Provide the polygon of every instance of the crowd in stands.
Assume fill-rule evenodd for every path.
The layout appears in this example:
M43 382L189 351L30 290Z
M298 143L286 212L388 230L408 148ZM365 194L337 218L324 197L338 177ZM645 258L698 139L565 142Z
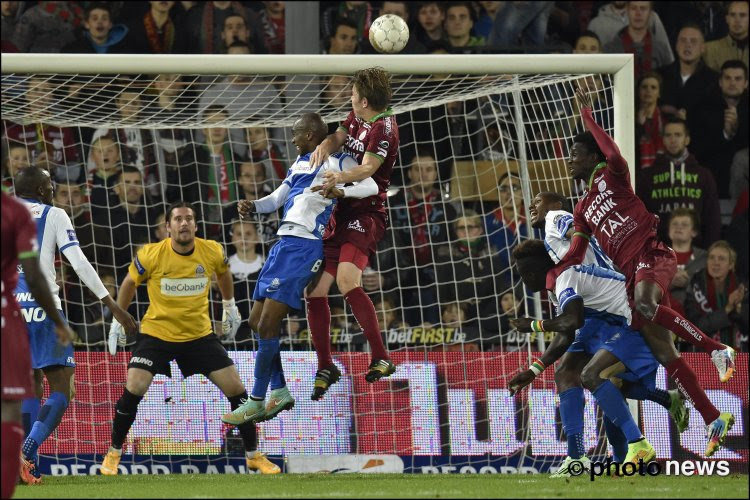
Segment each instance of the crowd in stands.
M660 216L659 234L677 253L679 269L670 289L671 303L706 332L743 352L748 346L748 2L496 2L347 2L320 2L321 53L330 54L374 53L367 36L371 22L385 12L401 16L412 32L405 54L481 53L635 53L636 191L650 211ZM163 219L166 205L177 200L194 201L200 212L199 235L225 243L242 317L247 319L255 281L276 235L280 214L255 214L252 220L238 220L237 201L259 199L276 189L293 158L287 132L270 128L231 129L218 125L230 115L252 111L236 107L260 95L243 76L229 76L202 86L201 96L186 105L183 96L200 82L175 75L154 75L146 91L125 87L108 103L122 123L148 116L177 118L200 115L204 129L93 128L2 122L2 183L11 189L14 174L32 164L49 169L56 183L54 202L72 217L82 248L114 295L138 246L168 237ZM363 277L363 287L373 297L389 347L471 350L515 350L527 340L512 330L507 321L530 307L510 260L511 248L524 238L535 237L526 223L520 176L511 170L498 177L497 194L487 200L464 200L449 191L455 163L465 160L494 162L517 157L518 144L510 127L480 119L486 102L470 99L398 114L402 145L389 199L389 228ZM285 2L153 2L2 2L2 52L197 54L285 54ZM102 350L111 314L80 285L61 262L59 269L67 315L83 346ZM360 349L366 342L339 295L331 298L334 343L343 350ZM74 79L62 90L38 75L27 80L24 96L30 106L54 109L62 98L81 94ZM349 111L348 79L332 75L320 93L327 107ZM290 349L310 347L303 310L286 321ZM259 113L278 114L286 97L269 79ZM571 130L581 130L567 101L550 95L548 113L572 117ZM594 94L596 119L611 129L613 112ZM244 324L235 342L240 349L253 347L252 336ZM554 143L555 130L528 130L544 143ZM132 312L144 314L148 298L142 286ZM545 159L548 154L530 141L529 159ZM568 144L555 145L556 158L564 158ZM493 103L501 113L506 104L501 96Z

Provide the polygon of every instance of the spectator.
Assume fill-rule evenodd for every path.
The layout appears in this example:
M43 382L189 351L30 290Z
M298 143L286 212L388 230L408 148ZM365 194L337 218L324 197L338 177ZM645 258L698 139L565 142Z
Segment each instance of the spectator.
M94 225L90 206L85 197L83 184L56 182L53 201L55 206L64 210L70 218L75 229L80 247L90 262L99 267L112 265L113 260L110 228L106 226Z
M137 168L125 165L119 174L113 188L116 198L116 205L109 210L107 216L107 226L111 228L115 263L118 278L123 278L135 252L137 245L147 243L151 240L150 231L156 219L156 214L152 204L148 202L144 195L143 178L141 173Z
M329 47L326 53L331 54L354 54L358 48L357 25L352 21L346 18L337 20L333 28L332 34L329 38Z
M501 47L511 47L519 44L519 36L521 37L520 45L544 46L545 38L549 16L554 6L554 1L515 1L513 2L502 2L500 10L496 13L492 30L489 40L489 45Z
M117 204L112 197L111 190L114 186L121 168L119 145L110 136L103 136L94 140L90 145L91 156L93 160L94 168L91 172L90 187L90 199L95 223L110 227L108 217L108 208Z
M128 24L129 31L128 36L132 53L153 54L171 54L184 52L182 45L183 33L179 33L175 18L172 12L175 1L149 1L150 8L142 18L137 18Z
M328 38L334 36L336 24L342 19L347 19L352 22L356 30L356 39L359 41L367 38L370 26L372 22L376 17L370 2L364 1L342 1L324 11L321 26L323 30L323 37Z
M691 129L695 131L693 151L699 162L711 165L716 180L720 198L728 198L731 162L735 153L748 145L748 68L742 61L730 60L723 64L719 80L721 95L716 95L705 102L690 122Z
M644 75L662 66L670 64L675 60L668 40L662 40L654 36L649 28L649 19L653 14L650 1L629 1L627 7L628 25L620 30L614 38L604 44L604 53L630 53L635 55L635 79L639 79ZM600 34L600 39L604 38Z
M735 210L730 224L727 231L727 238L732 245L736 250L738 254L736 269L737 274L743 282L747 282L748 278L748 268L750 257L749 241L750 243L748 217L748 206L746 202L744 206L739 210ZM747 202L747 192L745 190L744 195Z
M374 301L374 305L380 330L388 339L388 333L393 330L404 330L408 328L408 325L404 323L400 316L400 311L395 305L393 300L387 297L383 296ZM398 346L392 346L395 348Z
M350 77L343 75L330 75L327 80L322 95L321 103L324 108L333 112L341 112L349 107L351 98Z
M221 106L233 119L254 120L269 118L279 114L281 109L280 93L275 87L271 78L255 75L229 75L214 83L204 90L200 99L199 106L201 110L205 109L209 106ZM229 50L234 54L250 54L249 48L245 42L234 41ZM236 152L240 153L242 133L238 128L232 135L235 145Z
M523 301L510 289L498 293L496 301L496 307L494 312L487 317L483 317L481 322L483 343L486 348L489 347L493 349L500 347L506 350L519 350L524 346L525 337L520 337L510 325L510 319L524 316L523 309Z
M389 200L391 224L394 232L395 243L400 252L404 267L416 268L416 283L411 284L417 288L412 291L413 297L407 297L405 304L422 304L415 317L413 308L407 308L407 320L414 325L420 317L435 325L439 320L439 312L436 299L434 262L436 249L449 240L448 223L455 218L455 210L445 199L435 184L437 179L437 164L431 152L425 149L420 149L411 161L408 173L409 185Z
M275 188L279 184L286 178L288 168L289 158L284 154L276 143L272 141L268 129L264 127L249 127L246 131L246 137L248 145L248 151L247 156L250 161L259 162L265 167L265 181Z
M705 271L694 274L685 303L686 317L699 328L719 341L738 350L747 350L748 324L748 298L745 285L739 281L735 271L737 255L734 249L725 240L720 240L708 247L707 265Z
M705 269L707 252L703 249L693 245L698 234L698 218L695 212L688 208L676 208L669 215L668 225L670 246L675 252L677 259L677 271L670 285L669 296L672 307L684 314L684 304L689 285L695 273L701 272Z
M78 6L77 2L61 1L52 1L48 2L40 2L24 12L18 22L12 39L14 44L20 52L41 53L59 53L62 47L75 40L74 30L80 25L84 18L83 10Z
M157 119L164 120L179 125L183 120L187 120L191 112L185 89L185 84L180 75L172 74L159 74L153 79L151 90L152 100L148 103L149 107L147 113Z
M662 80L657 72L648 72L642 76L638 82L638 109L636 119L636 137L639 143L638 169L646 169L653 164L657 154L662 153L664 149L662 139L664 122L664 118L658 105L661 94Z
M445 5L441 2L431 2L427 1L418 3L418 13L417 17L418 23L416 34L417 39L428 48L435 42L447 42L447 36L443 28L445 17Z
M436 273L438 288L438 303L460 302L468 304L467 319L472 326L477 326L479 319L493 314L496 306L496 296L503 288L501 274L493 271L492 257L483 233L481 216L472 210L466 210L453 224L455 239L448 245L438 247Z
M622 29L628 26L629 22L628 13L628 4L631 2L623 1L617 1L608 3L599 9L597 16L592 19L588 25L588 29L597 34L602 44L605 45L615 38ZM657 12L652 11L648 19L647 28L653 39L659 46L670 46L667 34L660 18ZM641 4L645 2L635 2Z
M737 151L733 158L730 170L730 195L733 205L737 206L738 201L742 195L748 191L749 183L748 176L749 172L748 159L748 148L747 146Z
M3 46L2 52L8 52L7 48L12 46L13 52L18 51L17 47L13 44L13 34L23 11L20 7L23 2L15 1L3 1L1 4L2 22L0 32L2 38Z
M71 53L126 53L131 52L128 43L128 27L123 24L113 25L111 8L109 2L94 2L86 6L83 25L85 29L77 39L63 47L62 52Z
M678 34L676 45L677 61L658 69L663 81L662 103L661 108L663 112L675 115L685 119L697 110L700 104L718 91L718 74L703 63L702 58L705 51L704 38L699 26L694 24L684 25Z
M636 186L638 195L645 204L649 211L660 217L659 233L660 239L666 240L669 231L668 216L671 211L680 207L693 209L701 220L699 245L705 248L720 238L721 220L718 193L714 178L710 170L699 165L694 156L689 153L690 131L685 121L675 117L664 125L664 153L657 156L650 169L638 171Z
M576 39L572 53L577 54L600 54L602 51L601 42L598 36L592 31L585 31Z
M254 201L271 193L272 189L266 181L265 170L262 164L254 162L241 162L238 169L239 198ZM259 213L255 212L245 219L254 222L259 231L260 242L264 245L263 255L267 255L272 245L277 239L276 233L278 229L280 220L277 212L267 213ZM224 208L223 221L229 221L239 219L237 204L231 204ZM226 240L231 240L231 234L227 234Z
M485 39L481 37L472 36L472 29L474 25L474 18L475 14L470 3L459 2L446 5L444 27L448 41L453 49L457 49L485 45Z
M242 41L253 47L253 53L267 53L260 24L252 11L242 6L240 2L232 1L208 1L199 3L188 11L182 30L186 41L186 51L190 53L213 54L226 53L226 48L235 41ZM230 16L234 18L228 23L226 22ZM234 16L242 17L241 21Z
M8 141L8 146L3 148L2 177L3 186L10 188L13 186L13 180L18 172L22 169L30 166L30 154L28 148L22 144L12 141ZM5 146L5 140L3 145Z
M480 152L478 158L482 160L491 161L502 161L508 159L515 158L514 147L512 138L504 128L501 134L498 123L489 123L485 129L487 137L487 147Z
M497 13L501 8L503 2L497 1L479 1L479 10L478 19L474 26L474 31L477 36L489 40L492 29Z
M730 60L740 60L748 67L748 1L734 1L729 3L727 13L725 18L729 29L729 33L726 37L716 40L707 43L704 58L706 64L715 71L720 71L724 63Z
M265 263L265 258L257 252L261 243L255 223L251 221L244 221L236 220L231 223L230 237L235 253L229 257L229 267L234 277L235 300L243 318L248 318L250 314L252 297L259 273ZM250 338L250 332L245 321L245 325L239 333L244 333L241 337Z
M500 178L498 189L498 196L499 206L484 217L484 232L487 240L492 247L492 252L497 255L500 264L498 269L505 275L510 266L510 255L513 248L523 239L528 237L528 229L524 213L524 203L521 188L521 181L516 173L505 173Z
M263 28L263 33L265 44L271 54L285 54L285 1L266 1L259 17L260 23Z

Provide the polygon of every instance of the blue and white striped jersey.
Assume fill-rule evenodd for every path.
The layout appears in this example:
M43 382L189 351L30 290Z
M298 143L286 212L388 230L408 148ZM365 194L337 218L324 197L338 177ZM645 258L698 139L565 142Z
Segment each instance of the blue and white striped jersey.
M561 273L556 280L555 291L549 295L559 314L565 309L565 305L572 299L579 298L583 300L585 309L597 313L603 313L615 315L626 319L628 325L632 318L626 290L626 278L622 273L593 264L572 266Z
M566 234L568 230L573 224L573 214L562 210L548 212L545 218L545 232L544 243L548 253L555 264L559 263L568 251L571 243ZM591 236L587 250L583 260L582 265L595 264L601 267L612 270L617 270L612 260L605 254L594 236Z

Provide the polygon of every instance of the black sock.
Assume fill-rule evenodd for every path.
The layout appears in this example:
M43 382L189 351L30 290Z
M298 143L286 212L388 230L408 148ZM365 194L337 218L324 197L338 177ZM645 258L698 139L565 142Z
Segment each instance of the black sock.
M123 394L116 404L116 410L114 418L111 437L112 441L112 447L121 449L126 436L130 429L136 417L137 407L143 396L138 396L131 393L125 388Z
M237 426L243 441L246 452L251 451L255 451L257 448L257 442L258 442L256 425L250 421ZM236 396L228 397L231 409L234 410L240 406L243 400L245 400L249 397L245 391L241 394Z

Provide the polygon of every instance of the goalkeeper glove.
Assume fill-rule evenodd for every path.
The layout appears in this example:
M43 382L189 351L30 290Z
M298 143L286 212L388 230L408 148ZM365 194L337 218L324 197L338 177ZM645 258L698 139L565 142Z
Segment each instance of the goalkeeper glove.
M222 335L228 340L233 340L241 323L241 316L233 298L231 299L222 301L223 308L222 321Z
M108 350L111 355L114 356L116 355L118 345L122 347L126 345L127 338L123 326L115 319L113 319L110 329L108 337Z

